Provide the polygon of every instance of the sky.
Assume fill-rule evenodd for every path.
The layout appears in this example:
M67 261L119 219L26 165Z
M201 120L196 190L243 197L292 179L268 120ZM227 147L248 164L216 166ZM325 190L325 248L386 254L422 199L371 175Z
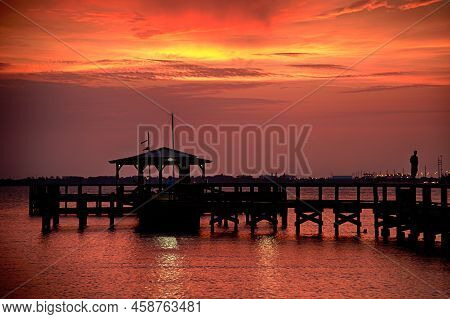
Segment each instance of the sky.
M445 171L449 167L450 79L450 13L447 1L431 0L385 1L380 0L338 1L199 0L99 1L28 1L0 0L0 113L1 117L0 178L35 176L85 176L114 175L114 169L107 160L136 154L137 148L137 126L142 125L163 125L169 123L171 111L175 113L177 125L188 124L196 128L209 124L271 124L283 127L310 125L312 129L303 150L313 176L347 175L360 171L409 171L409 158L413 150L419 150L420 172L425 164L429 172L436 173L438 156L443 155ZM231 173L235 175L242 174L240 155L233 152L236 164ZM213 161L223 162L226 154L220 152ZM282 170L273 170L267 173L283 174ZM177 148L184 150L183 143L177 143Z

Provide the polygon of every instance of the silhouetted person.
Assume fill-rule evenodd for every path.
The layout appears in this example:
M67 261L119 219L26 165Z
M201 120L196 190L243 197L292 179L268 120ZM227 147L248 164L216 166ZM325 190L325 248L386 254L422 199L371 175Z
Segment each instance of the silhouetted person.
M418 171L418 162L417 151L415 150L413 155L410 157L411 171L411 176L414 180L415 179Z

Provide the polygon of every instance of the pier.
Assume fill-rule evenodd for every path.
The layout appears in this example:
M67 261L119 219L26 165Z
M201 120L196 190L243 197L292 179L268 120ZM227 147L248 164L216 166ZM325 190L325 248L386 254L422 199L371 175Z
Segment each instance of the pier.
M360 236L362 227L360 215L363 209L369 209L373 213L375 238L387 241L394 233L397 241L415 245L422 236L426 248L434 247L436 235L441 235L441 246L448 257L449 250L450 215L448 205L448 184L440 183L433 184L412 182L392 183L354 181L311 180L298 182L248 182L175 184L171 187L163 187L159 184L131 185L79 185L38 184L30 186L29 201L29 212L31 216L40 216L42 220L42 231L48 232L60 225L60 216L74 215L78 217L80 230L88 225L88 216L104 216L110 219L110 229L114 228L115 219L125 215L137 216L141 229L150 231L195 232L199 230L200 216L205 215L210 217L211 232L216 231L217 226L233 227L233 231L238 231L240 227L248 227L255 233L259 221L269 221L275 233L279 228L295 227L297 236L301 236L302 225L307 222L317 224L317 235L321 235L324 222L323 214L334 214L334 236L339 237L339 229L344 224L350 224L354 226L356 236ZM288 225L288 214L295 214L295 225ZM245 225L239 225L239 215L245 215ZM106 193L105 189L114 190Z
M422 238L427 249L433 249L437 235L441 235L441 247L445 255L449 257L450 214L448 204L448 184L445 180L438 182L420 182L414 179L393 182L384 182L353 179L337 180L329 179L285 181L267 177L264 181L210 183L205 176L205 165L211 161L194 155L164 147L137 155L110 161L115 167L115 183L99 185L65 184L38 182L30 186L29 199L29 216L42 216L42 232L48 232L59 227L61 215L77 215L79 222L79 229L83 230L88 224L88 217L93 215L109 217L109 228L113 230L118 217L134 215L139 219L139 230L147 232L187 232L194 233L199 231L201 216L210 216L210 231L214 233L219 225L226 229L232 225L234 231L238 231L240 227L249 227L254 234L260 222L265 221L271 224L273 232L295 226L296 236L301 236L302 224L309 223L317 224L317 235L322 236L324 221L323 214L332 214L335 238L339 237L341 225L353 225L356 236L361 236L361 214L364 209L372 212L375 238L388 241L393 233L397 241L414 245ZM124 184L120 182L120 170L125 165L134 166L137 172L136 183ZM171 176L164 184L163 171L166 166L178 167L178 180ZM144 169L155 166L158 172L157 183L151 183L151 178L144 178ZM190 176L192 165L201 168L202 175L199 181L192 182ZM288 225L288 214L295 214L295 225ZM245 225L239 225L240 215L245 215Z

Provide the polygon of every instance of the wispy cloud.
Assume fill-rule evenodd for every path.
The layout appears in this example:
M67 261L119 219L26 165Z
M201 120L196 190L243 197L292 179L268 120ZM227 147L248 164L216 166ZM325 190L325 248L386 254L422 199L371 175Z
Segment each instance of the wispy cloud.
M417 8L430 5L436 3L441 2L441 0L415 0L411 1L408 1L405 3L398 6L398 9L403 10L408 10Z
M287 66L289 66L298 68L311 69L335 69L344 70L349 68L347 67L342 65L334 64L330 64L314 63L311 63L307 64L291 64Z
M256 53L252 55L259 56L276 56L291 57L293 58L303 56L313 55L317 55L316 53L302 52L274 52L270 53Z
M367 11L372 11L379 8L396 9L404 11L426 6L431 5L435 3L441 2L443 0L415 0L398 3L398 1L376 0L362 0L351 3L350 5L341 7L327 11L321 14L316 17L318 19L324 19L337 17L343 15Z
M360 88L352 90L342 91L342 93L356 93L375 92L387 90L408 89L409 88L429 88L442 87L442 85L422 84L411 84L407 85L387 85L371 86L363 88Z
M51 71L27 73L19 73L4 75L3 78L7 78L26 79L67 83L79 83L85 85L111 85L111 82L119 80L136 82L152 80L173 80L191 78L221 79L244 78L262 78L272 74L257 68L235 67L220 67L197 64L171 60L147 60L150 64L141 66L110 68L107 73L99 70L65 71ZM115 64L127 63L120 60L106 60L99 60L95 63ZM76 64L76 61L66 61L70 64Z
M388 7L388 2L384 0L360 0L349 5L328 11L323 13L318 16L319 19L323 19L336 17L347 14L359 12L364 11L371 11L383 7Z
M328 79L337 77L340 78L358 78L379 77L385 77L402 76L414 74L414 72L376 72L378 73L358 74L346 74L338 75L340 74L328 75L320 75L300 74L296 74L297 77L311 78L320 79Z

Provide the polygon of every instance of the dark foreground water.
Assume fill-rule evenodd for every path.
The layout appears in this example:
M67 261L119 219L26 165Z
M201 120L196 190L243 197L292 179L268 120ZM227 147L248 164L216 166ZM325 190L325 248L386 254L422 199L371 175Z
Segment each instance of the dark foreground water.
M364 212L362 219L363 226L368 232L359 239L354 238L355 230L352 226L343 226L340 240L333 239L332 213L324 213L324 235L322 239L315 238L316 226L305 224L301 231L308 237L295 238L294 215L290 213L289 228L272 235L270 226L261 222L256 235L252 237L242 217L238 235L219 228L215 235L210 234L207 216L202 221L202 228L199 236L158 236L142 235L135 232L136 219L131 217L122 219L114 232L107 231L108 218L88 218L88 228L82 233L77 231L78 223L76 217L61 217L61 229L45 236L40 233L41 219L28 217L27 202L28 190L24 187L0 188L0 295L12 298L424 298L447 297L450 293L450 263L436 256L426 256L404 248L397 247L393 242L386 245L374 242L371 211Z

